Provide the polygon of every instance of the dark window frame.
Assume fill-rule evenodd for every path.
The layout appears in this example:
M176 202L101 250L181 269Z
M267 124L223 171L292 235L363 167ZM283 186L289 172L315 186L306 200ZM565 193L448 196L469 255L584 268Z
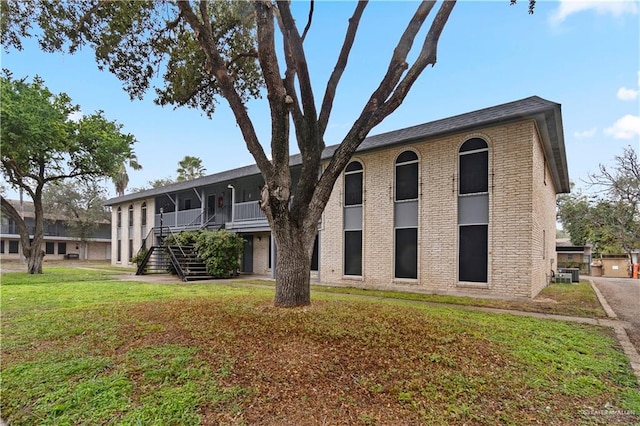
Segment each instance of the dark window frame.
M8 249L8 253L11 254L18 254L19 252L19 241L17 240L9 240Z
M486 223L460 223L461 214L459 210L458 223L458 281L482 284L488 284L489 266L489 216ZM489 144L484 139L475 137L465 141L461 146L458 152L458 208L460 209L460 200L471 195L485 195L486 208L489 209Z
M343 274L346 276L362 276L363 242L363 230L344 230L344 243Z
M418 279L418 227L407 227L405 228L396 228L394 232L394 277L398 279Z
M117 227L120 228L122 227L122 211L121 207L118 207L117 212L117 218L116 223L117 221Z
M134 209L132 204L131 204L128 209L128 226L131 227L133 226L134 222Z
M344 206L355 206L363 204L364 196L364 170L362 164L358 161L351 161L345 169L344 176Z
M420 179L419 172L419 157L413 150L406 150L396 157L394 172L394 201L411 201L419 199L419 183Z
M458 281L463 282L470 282L484 284L488 283L488 224L480 225L465 225L459 227L458 258Z
M67 246L66 242L58 242L57 245L58 250L58 254L61 255L67 254Z
M141 206L141 226L146 226L147 224L147 207L146 202L143 202Z
M48 241L46 242L45 243L45 254L46 254L50 255L55 254L55 242Z

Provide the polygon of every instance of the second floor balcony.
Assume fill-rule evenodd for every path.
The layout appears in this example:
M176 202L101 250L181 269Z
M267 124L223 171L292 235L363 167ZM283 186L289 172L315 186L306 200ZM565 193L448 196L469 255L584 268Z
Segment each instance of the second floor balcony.
M248 202L236 203L230 208L222 209L214 213L205 211L200 208L185 210L174 212L165 212L155 215L154 226L158 227L162 226L183 229L197 229L205 227L212 228L217 228L225 225L225 229L235 229L250 228L268 226L267 218L261 209L258 201L250 201Z

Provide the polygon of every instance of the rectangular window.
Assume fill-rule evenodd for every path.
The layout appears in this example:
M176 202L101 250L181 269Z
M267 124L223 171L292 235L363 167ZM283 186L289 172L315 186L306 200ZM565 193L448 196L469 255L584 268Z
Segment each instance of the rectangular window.
M117 261L120 262L121 262L122 256L122 247L121 240L117 240Z
M488 225L471 225L469 226L459 226L459 276L457 280L467 282L476 282L487 283L488 247Z
M311 270L314 271L318 271L319 267L319 250L318 243L319 239L317 234L316 236L313 249L311 261Z
M396 166L396 201L418 199L418 162Z
M129 261L130 263L134 255L133 250L133 240L131 239L129 239L128 243Z
M401 229L396 229L395 248L395 278L402 278L417 279L417 242L418 228L403 228Z
M55 243L53 242L46 242L45 247L45 253L48 254L54 254L55 247Z
M58 242L58 254L62 254L62 255L66 254L67 247L65 242Z
M345 206L356 205L361 205L363 201L362 193L363 183L363 172L357 173L345 174Z
M188 210L192 208L192 200L190 199L185 199L184 202L184 210Z
M362 276L362 230L356 230L354 231L345 231L344 260L344 275Z
M4 254L5 252L5 244L4 240L0 240L0 254Z
M19 242L17 241L9 241L9 253L11 254L15 254L19 252Z
M488 192L488 151L482 151L473 153L460 155L460 194L467 194Z

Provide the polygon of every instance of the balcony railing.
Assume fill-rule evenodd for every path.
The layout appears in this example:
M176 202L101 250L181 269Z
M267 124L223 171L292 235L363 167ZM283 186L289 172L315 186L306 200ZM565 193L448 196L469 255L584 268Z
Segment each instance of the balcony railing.
M233 221L235 222L252 221L256 221L267 220L266 216L260 207L258 201L249 201L251 202L236 203L234 206L234 214Z
M174 212L167 212L162 214L162 226L176 228L197 228L207 223L216 223L221 224L230 221L228 217L223 211L219 211L213 221L211 219L207 220L206 214L204 215L199 207L198 209L193 209ZM258 201L249 201L251 202L236 203L233 208L233 222L241 222L245 223L255 221L255 222L268 220L264 213L260 208ZM160 214L156 214L154 221L156 227L161 226L160 221Z

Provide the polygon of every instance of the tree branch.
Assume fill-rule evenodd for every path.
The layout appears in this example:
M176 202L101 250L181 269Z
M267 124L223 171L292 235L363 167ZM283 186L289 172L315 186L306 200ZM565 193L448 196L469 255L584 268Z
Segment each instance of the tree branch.
M310 7L309 11L307 24L303 31L302 37L303 42L309 30L312 22L312 20L314 9L314 0L310 0Z
M353 16L349 20L349 24L341 50L336 64L328 82L321 108L319 118L319 133L323 136L326 130L331 112L338 84L346 67L351 49L353 45L361 17L369 1L359 1L356 6Z
M270 106L271 118L271 140L272 162L275 169L274 173L279 174L284 172L283 168L288 168L289 154L288 138L289 132L289 114L287 104L287 91L280 75L280 69L275 48L273 3L267 1L257 1L255 4L258 41L258 57L267 89L267 98Z
M317 193L313 202L319 205L330 197L330 186L324 181L334 182L342 171L357 148L364 139L370 130L398 107L419 75L429 63L435 63L435 56L439 37L455 4L455 0L450 0L442 3L427 35L421 51L416 61L400 84L396 86L407 66L406 58L414 39L420 28L433 6L433 2L423 2L419 7L400 40L395 50L387 72L380 85L372 95L358 118L353 125L334 154L324 171L316 188Z
M227 101L235 117L248 149L265 178L272 176L273 172L272 166L259 142L256 132L242 99L237 92L227 71L223 60L213 38L206 8L207 1L200 1L200 10L205 23L201 22L191 7L190 2L178 1L177 5L183 17L193 30L198 41L206 56L206 68L216 79L223 95Z

